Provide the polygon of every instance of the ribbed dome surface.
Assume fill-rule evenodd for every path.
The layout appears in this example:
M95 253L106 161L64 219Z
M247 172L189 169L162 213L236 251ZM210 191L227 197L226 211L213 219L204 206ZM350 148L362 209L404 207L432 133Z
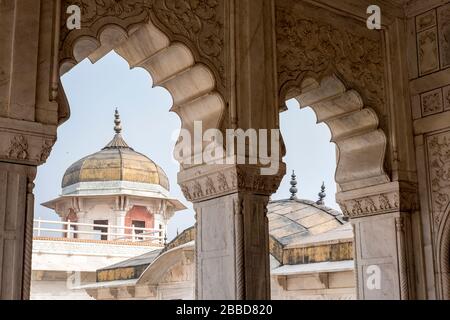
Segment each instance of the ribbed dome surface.
M161 168L146 156L135 151L127 145L121 135L120 119L116 111L116 134L113 140L101 151L86 157L78 161L68 168L63 178L62 183L63 188L79 183L86 182L119 181L124 181L159 185L169 191L169 184L167 176Z

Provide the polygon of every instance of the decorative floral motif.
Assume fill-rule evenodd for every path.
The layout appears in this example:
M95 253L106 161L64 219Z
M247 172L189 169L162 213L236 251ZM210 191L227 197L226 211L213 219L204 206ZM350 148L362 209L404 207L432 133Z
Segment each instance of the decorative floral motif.
M369 198L368 198L366 199L365 200L365 211L368 212L372 212L372 213L377 211L376 205L375 204L373 200Z
M130 25L147 22L152 17L155 24L161 24L175 36L173 40L179 40L180 36L191 42L193 47L197 48L201 57L212 63L222 83L225 87L225 69L224 65L225 57L224 42L225 36L224 23L225 1L211 0L72 0L65 0L63 5L62 24L64 26L66 17L65 10L69 5L77 5L81 8L83 29L89 29L98 24L98 20L105 18L116 18L123 21L130 20ZM77 30L70 31L64 27L60 30L63 43L70 32L77 32Z
M219 191L225 191L229 189L229 187L225 174L221 173L220 172L217 179L218 181L218 185Z
M180 186L183 194L184 194L185 198L189 200L190 198L191 200L192 196L187 185L182 185Z
M436 29L432 29L423 32L418 35L419 59L420 74L423 75L439 70L438 46L437 33Z
M197 181L194 183L193 192L194 193L192 193L195 199L196 198L203 197L203 192L201 184L200 185L199 181Z
M152 7L152 0L80 0L75 0L73 1L66 1L66 7L70 5L78 5L81 9L81 13L82 25L89 26L94 23L100 18L105 17L116 17L120 19L128 18L133 16L137 16L148 10Z
M387 196L385 195L380 195L379 199L380 207L381 210L387 210L392 208L391 204Z
M50 154L52 150L53 146L53 141L49 140L46 140L43 145L42 148L41 152L39 156L39 160L42 162L46 161Z
M441 63L441 67L444 68L450 66L450 4L448 4L438 9L439 19L439 27L440 35L439 33L440 45Z
M212 195L216 193L216 189L214 185L214 183L211 177L208 177L206 180L206 194L208 195Z
M27 160L29 155L28 154L28 143L26 139L23 135L19 135L21 136L15 136L11 141L10 146L8 150L8 156L10 159L23 160Z
M361 198L339 201L339 204L344 215L353 218L387 213L396 211L409 212L413 211L417 209L417 193L412 190L404 190L400 192L394 191L389 193L377 194Z
M431 92L423 94L422 97L422 112L423 116L425 116L437 113L443 111L443 104L442 93L441 89L438 89Z
M277 42L278 52L279 82L282 87L281 91L287 91L283 86L288 86L291 81L296 81L306 74L314 74L320 78L330 72L336 72L341 75L350 86L355 88L362 94L365 101L379 111L384 106L384 70L381 40L373 40L344 29L339 29L327 23L303 17L301 11L285 7L277 6Z
M281 176L261 176L258 168L246 169L232 167L220 172L212 172L206 175L198 175L194 174L192 179L188 179L182 182L182 190L186 198L191 201L199 201L211 198L211 197L224 195L231 192L244 191L253 191L262 194L270 195L277 190L282 178Z
M448 207L450 199L449 197L450 191L450 136L448 132L446 133L434 136L429 140L428 145L429 164L431 187L433 207L433 212L435 223L438 224L441 222L442 216Z

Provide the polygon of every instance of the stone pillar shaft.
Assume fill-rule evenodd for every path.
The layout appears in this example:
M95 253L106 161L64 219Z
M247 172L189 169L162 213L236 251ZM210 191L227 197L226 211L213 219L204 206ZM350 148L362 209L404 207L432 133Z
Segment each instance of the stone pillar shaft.
M198 203L195 206L197 222L196 252L197 264L196 286L198 299L215 299L238 300L250 299L261 300L270 299L268 224L266 213L266 207L269 200L268 196L245 193L235 193L226 196Z
M3 162L0 162L0 299L29 299L30 290L32 245L33 225L34 199L32 192L34 186L33 182L36 172L36 167L32 166L12 164Z
M196 214L196 298L203 300L266 300L270 298L269 235L268 230L267 207L270 195L275 192L285 172L285 166L280 163L280 174L273 176L261 176L258 167L229 165L205 166L180 172L179 181L186 198L194 203Z
M344 214L350 218L354 226L355 238L355 247L354 251L356 266L358 298L364 300L406 300L415 298L414 291L414 258L411 221L413 215L417 214L417 194L415 185L394 182L386 184L347 192L340 192L337 197Z

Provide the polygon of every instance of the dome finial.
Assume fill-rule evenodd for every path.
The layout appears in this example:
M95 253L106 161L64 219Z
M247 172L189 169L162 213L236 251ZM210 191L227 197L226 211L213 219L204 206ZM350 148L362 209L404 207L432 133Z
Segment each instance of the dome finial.
M291 177L290 185L291 183L291 188L289 190L291 194L290 200L294 200L298 198L297 197L296 195L298 191L297 186L296 188L297 184L295 172L294 170Z
M120 134L122 131L121 121L120 116L118 109L119 108L116 108L115 113L115 119L114 121L115 125L114 130L116 133L116 134Z
M315 203L318 205L325 205L324 199L326 198L326 192L325 194L326 187L324 181L321 187L321 192L317 195L319 196L319 200Z

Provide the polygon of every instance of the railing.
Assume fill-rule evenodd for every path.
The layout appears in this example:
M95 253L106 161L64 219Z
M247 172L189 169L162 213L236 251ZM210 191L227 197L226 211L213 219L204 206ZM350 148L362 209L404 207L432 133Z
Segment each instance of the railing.
M144 228L139 228L134 226L130 227L112 225L100 224L77 223L69 221L55 221L36 219L33 226L34 236L40 237L45 234L46 236L50 234L50 237L60 237L70 239L98 240L111 241L126 241L164 244L164 230L160 229ZM108 230L105 232L101 230Z

